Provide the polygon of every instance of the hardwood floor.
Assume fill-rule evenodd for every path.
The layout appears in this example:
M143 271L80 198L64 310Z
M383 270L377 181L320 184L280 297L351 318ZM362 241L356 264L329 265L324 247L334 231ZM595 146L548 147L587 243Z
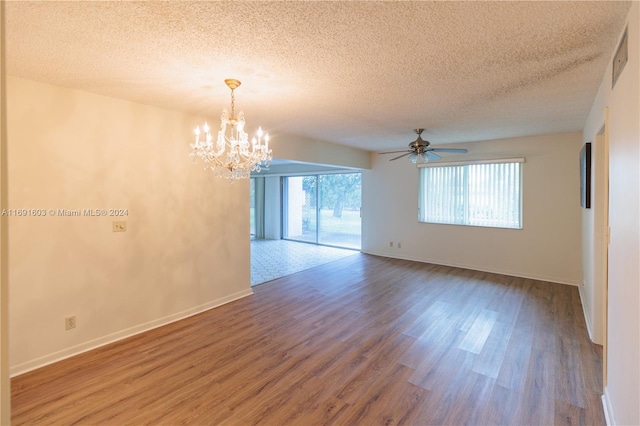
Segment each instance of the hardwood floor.
M561 424L605 425L601 402L601 348L589 342L577 288L538 281L359 254L253 288L256 294L204 313L14 378L12 382L12 415L14 424L179 424L226 425L261 424L273 425L478 424L540 425Z

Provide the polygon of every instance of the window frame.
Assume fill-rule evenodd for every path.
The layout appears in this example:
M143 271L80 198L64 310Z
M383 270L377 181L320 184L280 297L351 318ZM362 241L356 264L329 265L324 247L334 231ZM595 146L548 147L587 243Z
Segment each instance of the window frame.
M443 162L419 164L417 167L420 169L426 168L445 167L457 167L461 166L466 167L476 165L488 164L492 165L518 163L518 181L519 187L518 191L519 195L518 205L519 221L517 227L473 223L469 223L468 213L469 187L469 181L465 178L463 193L464 223L438 222L423 220L422 210L425 205L423 185L423 170L419 171L418 193L418 223L437 225L445 225L464 226L499 229L520 230L524 229L524 211L523 207L524 199L524 168L525 158L520 157L516 158L508 158L483 160ZM463 173L468 177L468 170Z

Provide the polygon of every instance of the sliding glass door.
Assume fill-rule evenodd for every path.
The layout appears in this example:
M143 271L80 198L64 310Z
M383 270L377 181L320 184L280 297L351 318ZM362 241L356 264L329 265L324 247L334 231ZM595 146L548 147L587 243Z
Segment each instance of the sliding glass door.
M287 239L348 248L360 249L361 225L360 213L361 203L361 173L347 173L345 174L330 174L287 177L283 178L283 238Z

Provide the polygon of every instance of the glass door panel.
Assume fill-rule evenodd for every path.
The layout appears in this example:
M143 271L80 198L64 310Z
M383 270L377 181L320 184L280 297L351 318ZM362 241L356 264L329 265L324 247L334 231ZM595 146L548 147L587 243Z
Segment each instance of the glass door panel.
M284 178L284 196L285 202L283 207L284 215L283 238L293 240L317 243L317 225L316 198L317 176L298 176Z
M361 218L360 214L361 204L361 173L350 173L348 174L328 174L319 176L319 216L318 239L319 244L357 249L361 249Z

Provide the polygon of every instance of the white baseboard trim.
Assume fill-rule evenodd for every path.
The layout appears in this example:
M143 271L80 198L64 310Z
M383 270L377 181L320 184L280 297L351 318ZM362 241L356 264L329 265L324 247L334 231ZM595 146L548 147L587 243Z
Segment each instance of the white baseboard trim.
M154 320L100 337L23 363L10 367L10 376L14 377L45 366L115 342L166 325L198 314L233 301L254 294L250 288L209 302L189 309Z
M548 276L540 276L505 270L486 268L481 266L460 264L430 259L425 259L408 256L403 256L382 251L368 250L362 250L362 253L386 257L419 262L460 268L465 269L511 276L561 284L575 286L579 286L581 283L564 280L560 278Z
M585 308L586 308L584 292L584 285L580 285L578 288L579 290L579 294L581 302L583 314L585 321L589 337L592 343L593 341L594 343L594 336L592 331L592 327L591 318L588 312Z
M616 424L613 414L613 411L607 389L605 388L602 396L601 397L603 409L607 426L612 426Z

